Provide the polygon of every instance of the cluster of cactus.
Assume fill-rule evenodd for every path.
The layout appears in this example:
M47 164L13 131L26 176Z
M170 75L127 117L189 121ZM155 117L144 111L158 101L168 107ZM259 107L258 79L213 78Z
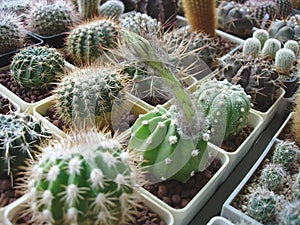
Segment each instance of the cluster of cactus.
M0 10L0 54L4 54L22 47L24 43L26 34L24 29L23 28L23 24L20 19L15 13L8 11Z
M68 35L66 39L66 51L74 61L75 63L80 64L86 65L91 63L102 56L108 49L116 48L117 46L118 37L120 33L118 24L112 20L107 18L84 22L77 26L72 29Z
M12 62L10 66L10 70L11 74L16 82L22 86L28 88L42 89L50 87L53 83L63 76L64 72L65 62L64 57L57 49L53 48L49 48L45 46L34 46L32 47L28 47L23 49L18 53L14 56Z
M116 70L116 69L108 67L99 67L91 66L86 68L73 70L62 79L55 90L55 96L56 102L55 107L62 120L71 125L79 127L93 125L103 126L101 124L109 125L110 119L110 115L114 103L119 99L121 99L121 92L124 88L121 78Z
M128 149L141 156L141 164L145 169L156 177L160 181L168 179L175 179L182 182L185 182L197 172L198 172L205 168L208 159L207 144L209 137L207 126L203 126L198 137L193 138L188 137L181 133L178 126L177 111L173 106L168 110L158 105L157 107L145 114L140 116L135 122L131 128L131 137L128 144Z
M99 16L99 8L101 0L77 0L77 5L78 9L81 19L86 20L91 19L95 17Z
M125 8L124 4L122 1L118 0L109 0L100 5L99 10L99 15L102 16L117 18L124 12Z
M50 224L61 225L72 224L76 225L81 224L109 225L126 224L130 224L133 212L139 205L140 195L137 189L139 178L139 172L132 164L132 158L128 152L124 152L120 143L106 134L93 131L88 131L77 134L71 134L42 148L43 152L39 157L37 162L32 164L28 170L29 177L25 187L25 191L30 193L30 197L27 203L28 209L32 214L32 221L36 224Z
M26 16L26 20L28 24L28 29L33 32L43 36L49 36L62 33L68 31L78 20L78 16L72 2L68 1L61 0L57 0L50 2L46 0L39 0L32 5L29 12Z
M280 164L285 168L289 168L293 166L293 164L296 160L297 155L297 151L299 151L299 147L293 142L289 141L281 141L277 143L272 158L273 163Z
M15 114L13 113L8 115L4 115L0 114L0 138L1 142L0 147L1 151L0 156L0 177L4 178L9 177L12 179L16 178L21 170L21 167L26 165L30 161L35 159L38 151L37 146L41 144L51 137L50 133L48 133L42 125L41 122L35 119L28 114L24 113Z
M185 17L186 17L192 31L203 32L204 32L213 37L217 36L216 35L217 20L216 19L216 3L215 1L207 0L182 0L183 8Z
M224 139L228 139L231 135L235 135L239 132L246 126L251 105L250 96L246 94L243 88L239 85L234 85L226 80L219 81L215 79L204 82L198 85L197 89L193 93L193 97L195 97L197 104L198 110L202 112L205 116L209 122L211 134L211 142L218 145L221 145Z
M279 217L280 223L280 225L296 225L300 224L300 200L292 202L287 202L284 206L284 207L280 213Z
M279 164L274 164L272 163L265 166L264 167L261 173L261 174L260 178L263 185L263 186L269 190L273 191L277 190L282 187L283 183L285 180L286 173L283 167Z

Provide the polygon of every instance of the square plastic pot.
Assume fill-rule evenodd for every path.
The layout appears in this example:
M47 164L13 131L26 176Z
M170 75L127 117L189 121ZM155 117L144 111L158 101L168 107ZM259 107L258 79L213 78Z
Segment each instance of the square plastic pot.
M216 217L211 218L209 222L208 221L207 225L234 225L234 224L230 222L230 221L223 217L219 216L214 216Z
M50 47L57 48L63 48L65 44L65 38L67 37L68 33L63 33L47 36L40 35L36 33L32 32L31 34L36 37L42 40L43 41L43 45L46 45Z

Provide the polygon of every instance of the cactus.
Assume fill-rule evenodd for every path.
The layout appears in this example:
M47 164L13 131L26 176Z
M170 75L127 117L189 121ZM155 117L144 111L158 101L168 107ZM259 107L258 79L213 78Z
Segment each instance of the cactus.
M66 39L66 51L75 62L75 63L80 64L86 65L91 63L100 57L105 52L109 49L116 48L119 35L119 27L116 22L109 19L98 19L100 20L90 21L84 22L77 26L72 29L68 35Z
M286 48L292 50L294 52L295 56L297 56L299 52L299 45L297 41L293 40L288 40L288 41L284 43L284 48Z
M272 0L278 5L279 13L280 17L285 18L289 17L291 15L292 11L292 4L291 0Z
M0 177L3 178L10 177L12 180L17 177L19 172L21 171L21 167L26 165L27 161L35 160L37 152L38 152L37 145L40 145L52 136L45 130L40 121L38 121L28 114L24 113L14 114L16 113L12 113L8 115L0 114L0 138L1 142L0 165Z
M213 37L217 36L215 31L217 26L216 15L216 2L211 0L182 0L183 8L185 17L186 17L188 22L191 26L191 30L194 31L200 32L204 32Z
M289 49L285 48L278 50L275 57L275 62L276 72L277 70L280 74L289 76L291 73L291 69L293 65L296 60L296 57L293 51Z
M195 139L190 138L181 133L178 126L176 111L175 107L172 107L168 110L160 106L158 106L146 114L139 117L131 128L131 137L128 146L129 150L141 155L142 163L141 165L146 168L147 171L152 173L159 181L167 179L175 179L182 182L185 182L192 176L203 169L207 162L207 152L206 148L209 135L208 135L207 130L203 129L199 137Z
M130 220L134 209L139 205L140 196L137 190L139 175L138 171L135 167L131 165L131 157L127 152L123 152L120 143L106 134L98 133L94 131L89 131L78 134L71 134L42 148L43 152L40 156L37 163L34 163L28 170L29 178L25 187L31 198L27 202L29 209L32 213L32 221L38 224L44 224L63 225L72 224L76 225L81 224L93 224L98 225L105 224L110 225L125 224L130 224Z
M275 217L278 198L274 193L274 192L258 187L249 197L248 207L248 211L251 217L252 217L260 222L264 223L270 220Z
M287 202L284 206L282 210L279 214L279 225L299 225L300 223L300 200L292 202Z
M283 168L290 168L296 160L297 151L299 151L299 147L293 142L287 141L281 141L277 143L272 158L273 163L280 164L281 164L285 167Z
M14 1L8 0L0 0L0 8L1 12L3 10L13 12L17 14L19 16L23 17L25 13L27 13L30 9L30 1L28 0L12 0Z
M99 16L99 8L101 0L77 0L78 9L80 16L82 20L86 20L91 19L95 17Z
M77 69L71 72L62 79L55 90L55 96L56 102L55 107L62 120L66 123L75 126L82 126L96 125L97 127L102 126L109 125L110 121L110 115L113 105L120 97L121 100L121 92L124 88L122 81L115 68L90 66L82 69Z
M285 172L284 168L279 164L267 164L263 169L260 177L263 187L269 189L267 190L275 191L279 189L282 185L285 180L286 173Z
M269 38L269 33L264 29L258 29L254 31L252 36L255 38L257 38L259 40L261 44L261 48L263 48L265 43Z
M272 0L247 0L244 5L248 7L254 13L252 13L254 17L258 20L261 25L263 26L266 21L271 21L275 19L278 16L279 12L278 5Z
M118 18L124 11L125 7L123 2L119 0L109 0L100 5L99 10L99 15L101 16L105 16L109 17Z
M15 13L1 10L0 13L0 54L2 54L10 52L22 47L25 40L25 30L23 29L23 25L19 17Z
M72 26L77 22L79 18L73 5L70 1L58 0L49 3L49 1L45 0L39 0L34 3L30 9L30 12L26 15L26 19L28 23L27 29L42 36L49 36L66 32Z
M265 45L263 46L261 54L264 59L274 60L276 55L277 51L281 49L281 45L280 41L274 38L268 38L270 39L266 40Z
M244 43L243 46L242 53L243 51L244 56L250 56L254 58L255 58L260 54L261 48L261 43L257 38L251 37L252 38L247 38Z
M300 200L300 171L299 171L295 181L292 188L293 194L296 200Z
M226 139L232 135L236 134L243 129L246 125L248 118L249 112L251 105L250 96L246 94L243 88L239 85L234 85L230 83L227 80L219 81L215 79L200 84L192 95L197 99L198 110L202 111L210 123L211 137L211 142L217 144L222 144L223 138ZM216 143L220 141L222 143Z
M27 88L31 88L40 89L47 88L60 78L64 74L64 70L65 62L63 55L59 53L57 49L40 46L35 46L22 49L21 51L14 56L10 68L11 74L14 78L16 82L22 86Z

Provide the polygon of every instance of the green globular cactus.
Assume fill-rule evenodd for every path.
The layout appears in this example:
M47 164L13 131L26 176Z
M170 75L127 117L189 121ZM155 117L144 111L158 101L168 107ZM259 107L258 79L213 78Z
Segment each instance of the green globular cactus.
M274 60L277 52L278 51L281 49L281 45L280 41L274 38L269 38L265 43L262 49L262 50L261 54L262 58L267 59Z
M85 20L94 18L98 16L99 16L99 8L101 0L77 0L77 3L78 9L81 19Z
M295 56L297 56L299 52L299 45L297 41L293 40L289 40L284 43L284 48L286 48L292 50L294 52Z
M182 182L185 182L197 172L201 171L206 165L208 159L207 144L209 137L208 131L203 125L203 130L201 130L199 136L194 139L184 135L179 131L177 113L175 107L172 107L168 110L158 105L157 107L145 114L140 116L135 122L131 128L131 137L128 144L128 149L141 156L142 163L141 165L149 172L155 176L158 180L175 179Z
M297 155L297 151L299 151L299 147L293 142L287 141L281 141L277 143L272 158L273 163L280 164L281 164L285 167L283 168L289 168L292 166L296 159Z
M286 174L284 168L279 164L267 164L263 169L260 177L263 187L269 190L274 191L278 190L282 186L285 179Z
M289 202L287 202L283 207L283 208L279 214L279 225L299 225L300 223L300 200L297 201Z
M63 33L69 31L70 27L73 26L78 22L79 18L77 14L74 6L71 1L57 0L51 2L43 0L39 0L33 4L29 12L26 16L26 20L28 23L27 28L31 31L40 35L45 36L50 36Z
M289 76L291 73L291 69L296 59L296 57L293 51L289 49L285 48L278 50L275 56L275 64L276 72L277 70L280 74Z
M251 106L250 96L246 94L243 88L239 85L234 85L226 80L220 81L214 79L200 84L197 88L193 94L197 101L198 106L198 110L202 111L208 120L210 124L211 136L211 142L217 144L217 145L222 144L223 139L226 139L242 130L246 125L248 118L249 113Z
M27 203L28 209L32 214L32 221L36 224L66 225L70 224L77 225L86 225L90 224L99 225L105 224L110 225L130 224L134 209L139 205L140 197L139 193L137 189L139 178L138 170L131 163L131 157L127 152L123 152L121 144L116 140L103 133L98 133L94 131L88 131L77 134L71 134L42 148L43 151L36 163L32 164L28 171L29 177L25 189L29 193L30 197Z
M215 37L216 35L217 20L216 19L216 3L215 1L207 0L182 0L183 8L185 17L186 17L192 31L203 32L204 32L211 36L211 37Z
M91 63L102 56L107 50L117 47L117 43L120 33L118 24L112 20L104 18L97 20L84 22L77 26L72 29L68 35L66 39L66 51L75 62L76 63L85 65Z
M65 61L63 56L58 50L54 48L50 48L43 46L35 46L22 49L21 51L14 56L12 62L10 66L10 70L11 74L17 83L24 87L29 88L41 89L46 88L50 86L64 75Z
M117 18L124 12L125 8L124 3L122 1L118 0L109 0L100 5L99 10L99 15L101 16L105 16L110 17Z
M3 54L10 52L22 47L24 43L26 34L24 28L23 30L23 25L19 17L15 13L8 11L1 10L0 13L0 55Z
M255 58L260 54L261 48L262 47L261 44L260 40L256 39L258 38L251 37L246 39L243 45L242 51L245 57L246 56L250 56L254 58Z
M267 30L263 29L258 29L254 31L252 37L256 38L260 41L261 45L261 48L263 48L265 43L269 38L269 34Z
M276 209L278 200L277 201L278 197L274 194L274 192L258 187L249 197L248 207L248 211L249 215L260 222L265 223L265 222L270 220L275 217L276 213Z
M90 66L86 68L74 70L63 78L54 91L56 100L55 107L62 120L74 126L79 126L83 125L85 126L92 125L101 126L102 124L109 125L110 121L110 115L114 103L119 99L121 99L121 92L124 87L121 78L117 73L116 69L107 67L99 67L99 68Z
M13 114L6 115L0 114L0 177L5 178L10 177L12 180L17 177L19 172L22 171L20 167L25 166L28 162L36 159L36 155L38 152L37 146L43 144L47 140L49 140L51 136L42 125L41 122L35 119L31 116L29 114L23 113L16 114L12 113Z

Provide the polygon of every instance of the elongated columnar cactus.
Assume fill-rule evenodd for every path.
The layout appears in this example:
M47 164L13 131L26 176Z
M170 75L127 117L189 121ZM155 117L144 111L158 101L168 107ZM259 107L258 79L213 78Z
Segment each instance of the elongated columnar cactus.
M216 2L211 0L184 0L182 1L184 12L184 14L188 21L191 26L191 30L196 31L202 31L214 37L216 34L215 32L217 24L216 15Z
M38 162L32 165L28 172L29 176L27 190L30 194L29 207L33 214L32 221L36 224L69 225L86 225L90 224L99 225L109 225L130 224L130 218L132 211L137 206L140 199L137 191L138 175L138 171L132 166L130 157L127 152L122 152L122 148L120 143L104 134L89 131L71 135L45 146Z
M17 83L24 87L29 88L34 88L39 89L46 88L62 77L64 73L65 61L63 56L58 50L54 48L50 48L43 46L36 46L23 49L13 57L13 60L10 66L11 75L12 75Z
M82 19L89 19L93 18L97 16L99 16L99 8L101 0L77 0L78 10Z

